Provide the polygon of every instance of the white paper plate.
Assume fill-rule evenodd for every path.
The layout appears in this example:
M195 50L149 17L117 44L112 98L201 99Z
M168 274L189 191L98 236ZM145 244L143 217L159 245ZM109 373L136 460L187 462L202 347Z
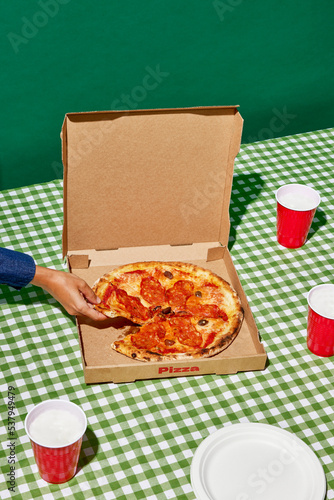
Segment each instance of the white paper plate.
M296 436L280 428L266 424L250 423L241 423L224 427L206 438L200 445L196 451L191 466L191 482L197 500L324 500L326 492L326 478L318 458L308 446Z

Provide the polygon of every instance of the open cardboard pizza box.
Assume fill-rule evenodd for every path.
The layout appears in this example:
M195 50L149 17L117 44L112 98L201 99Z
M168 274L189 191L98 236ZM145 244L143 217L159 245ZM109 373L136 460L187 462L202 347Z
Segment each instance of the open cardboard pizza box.
M86 383L111 382L129 382L135 380L201 374L226 374L240 371L264 369L266 361L266 353L260 342L255 322L227 247L229 235L229 207L235 157L239 151L243 121L236 106L171 109L70 113L65 116L62 132L64 175L64 211L63 252L67 257L70 272L82 277L90 286L105 273L120 265L142 261L184 261L209 269L228 281L240 296L245 315L241 329L236 339L226 350L210 358L181 361L143 362L129 358L112 350L110 344L124 333L128 323L120 318L96 323L81 317L77 322Z

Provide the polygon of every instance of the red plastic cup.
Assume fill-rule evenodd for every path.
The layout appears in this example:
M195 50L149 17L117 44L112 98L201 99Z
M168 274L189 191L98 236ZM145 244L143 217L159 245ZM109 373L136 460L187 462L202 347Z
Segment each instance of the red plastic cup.
M311 289L307 296L308 304L307 344L309 350L318 356L327 357L334 355L334 284L322 284Z
M311 187L299 184L289 184L283 186L277 190L276 194L277 206L277 241L283 246L287 248L299 248L305 244L307 237L316 209L320 202L320 195Z
M81 408L73 403L66 400L48 400L37 405L29 412L25 420L25 428L30 440L34 454L35 459L41 478L50 483L58 484L67 482L75 475L79 458L82 441L87 425L86 417ZM34 430L34 436L31 435L31 429L34 422L39 417L48 410L62 410L70 413L77 420L77 427L72 439L68 436L63 444L51 445L45 441L45 437L36 438L36 423ZM55 436L56 430L52 421L50 421L50 429L49 433L50 437Z

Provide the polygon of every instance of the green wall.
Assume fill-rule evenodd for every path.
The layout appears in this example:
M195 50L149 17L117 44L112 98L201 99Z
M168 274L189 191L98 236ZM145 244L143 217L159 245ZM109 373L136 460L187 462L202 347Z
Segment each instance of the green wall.
M42 182L62 177L59 134L65 112L80 111L209 105L239 104L244 121L243 143L334 126L333 90L334 86L334 4L333 0L83 0L11 0L2 3L0 49L1 75L0 190Z

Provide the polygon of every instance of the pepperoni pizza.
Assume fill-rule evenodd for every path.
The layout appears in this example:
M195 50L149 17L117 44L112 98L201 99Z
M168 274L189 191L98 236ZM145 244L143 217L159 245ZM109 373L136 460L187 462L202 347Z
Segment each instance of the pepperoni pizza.
M156 361L180 359L210 357L227 348L238 334L243 318L243 312L238 295L227 282L209 270L188 263L174 262L139 262L119 267L104 275L94 284L93 289L102 301L96 308L110 318L121 316L132 321L135 325L124 338L114 341L111 348L133 359L144 361Z

